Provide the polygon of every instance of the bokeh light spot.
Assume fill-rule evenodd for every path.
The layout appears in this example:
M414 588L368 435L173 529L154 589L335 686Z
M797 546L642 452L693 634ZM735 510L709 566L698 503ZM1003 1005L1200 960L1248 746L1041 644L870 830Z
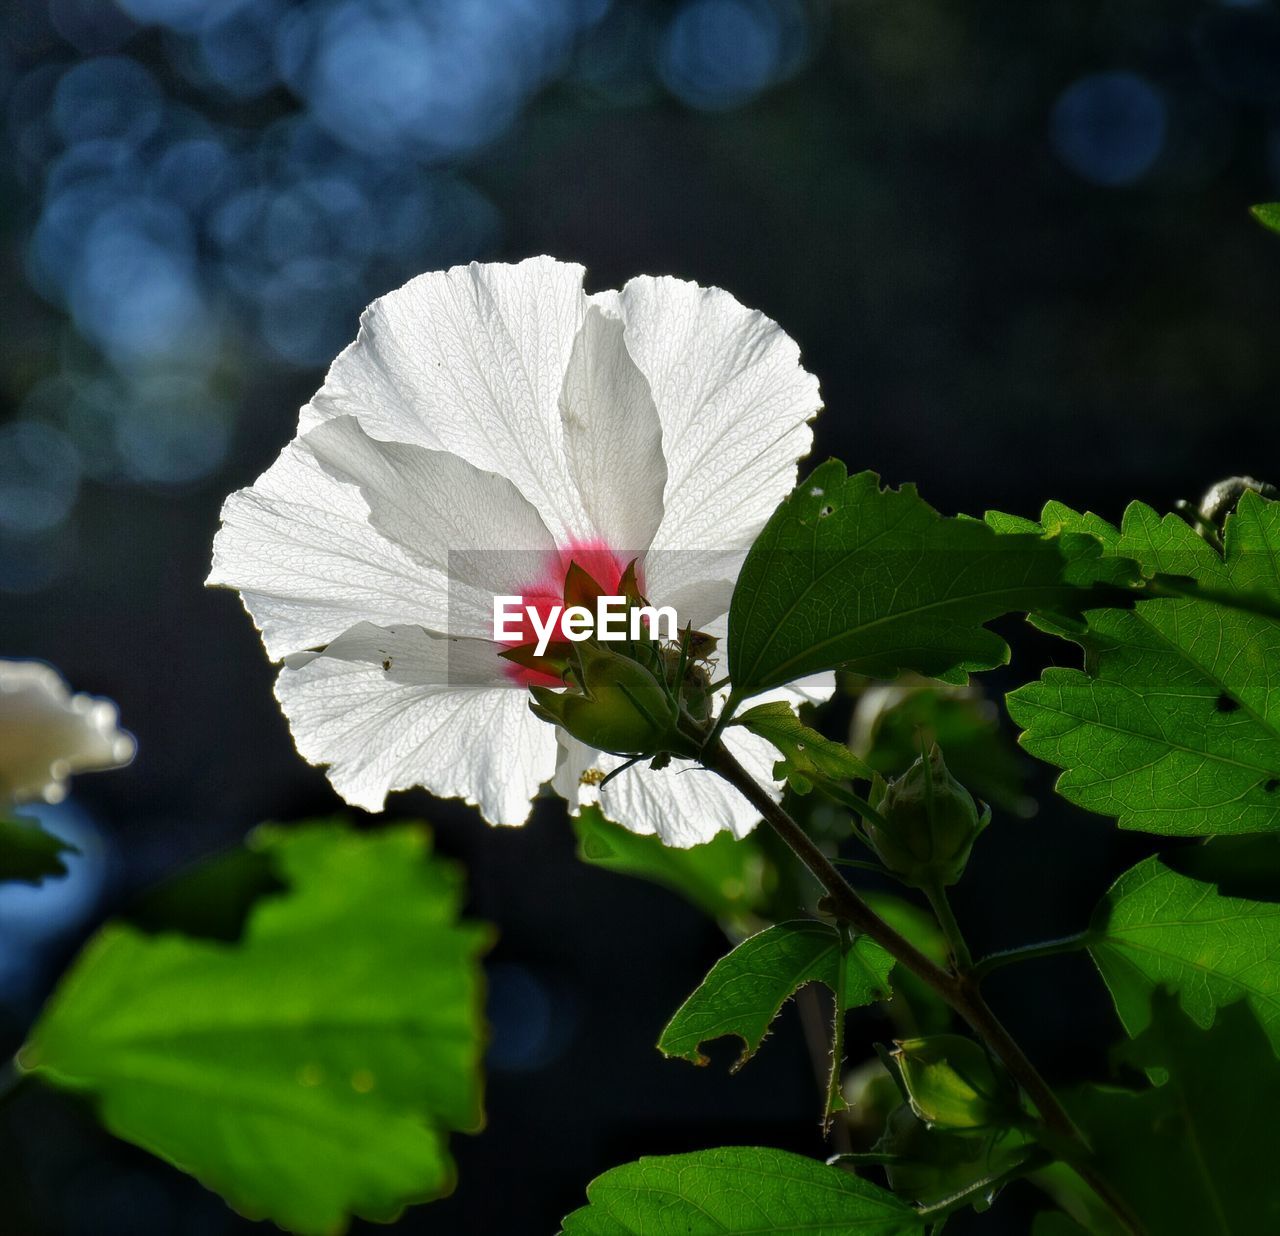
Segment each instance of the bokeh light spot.
M788 43L804 32L802 16L794 6L775 5L764 0L693 0L683 6L670 23L660 46L658 64L660 75L671 93L688 105L704 110L727 110L745 104L782 76L789 69Z
M1142 77L1126 70L1088 75L1069 86L1054 104L1050 119L1050 141L1057 155L1077 175L1095 185L1116 187L1133 184L1153 167L1164 145L1167 127L1167 109L1159 92Z
M81 471L78 454L72 441L56 428L39 422L19 421L0 426L0 527L12 533L27 534L49 531L62 523L72 509L78 492Z
M154 133L160 124L163 108L163 97L153 77L142 65L129 58L112 56L89 59L73 66L59 80L53 98L53 122L58 133L68 143L103 137L120 138L135 144Z
M137 383L122 402L116 425L116 445L122 463L134 480L163 487L178 487L200 481L216 472L225 460L230 444L230 410L224 401L212 395L198 377L181 374L157 374Z

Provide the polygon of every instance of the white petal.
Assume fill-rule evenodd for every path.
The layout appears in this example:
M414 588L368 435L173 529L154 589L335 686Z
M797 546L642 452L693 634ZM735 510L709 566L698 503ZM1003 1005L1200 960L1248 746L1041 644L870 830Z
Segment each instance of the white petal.
M298 751L311 763L328 765L328 778L345 801L371 811L381 810L388 792L420 785L438 796L463 798L493 824L523 824L539 786L555 773L556 730L529 713L527 691L507 684L494 647L482 641L451 639L415 628L382 629L363 623L333 642L323 653L298 668L283 668L275 692L288 718Z
M708 632L728 611L735 583L746 554L746 549L714 550L651 548L644 561L647 594L654 604L669 605L676 609L682 625L691 622L696 630Z
M735 548L748 546L776 506L795 484L797 460L810 450L812 435L808 423L821 406L817 380L800 367L798 347L770 318L745 308L726 291L665 277L632 279L620 293L597 298L602 305L615 306L625 320L627 348L650 384L661 421L668 472L664 520L653 545L659 549Z
M617 552L636 557L647 549L662 519L667 467L663 454L661 426L647 382L627 352L622 321L592 306L576 339L559 402L569 466L596 534Z
M574 341L586 310L581 267L536 257L515 265L474 265L421 275L370 305L363 315L358 339L336 359L321 390L302 412L302 433L333 416L354 415L372 437L454 452L481 469L508 477L535 507L559 541L590 536L590 526L567 463L558 402Z
M446 574L450 585L450 604L445 620L431 623L455 635L491 638L494 595L530 592L557 564L555 541L536 511L507 478L482 471L453 453L370 439L354 417L337 417L308 432L303 441L330 474L342 481L357 485L369 509L371 525L429 569Z
M759 814L735 789L717 775L687 760L674 760L663 771L652 771L646 760L620 773L604 786L597 785L600 775L612 772L627 762L620 757L594 751L561 733L562 753L552 789L568 799L572 810L596 802L607 818L640 835L656 835L666 844L682 849L709 841L720 831L728 831L738 838L746 836L759 821ZM762 781L776 800L781 790L771 782L771 770L776 754L770 745L744 731L726 733L725 744L753 775Z
M324 470L310 450L295 439L253 486L233 493L224 504L208 583L236 587L260 631L269 656L276 661L290 653L328 643L356 623L365 620L384 625L419 623L441 629L448 623L450 587L443 571L429 569L371 527L369 507L357 486L340 482Z
M118 728L118 713L113 702L83 694L73 694L61 676L47 664L31 661L0 661L0 812L14 803L38 799L56 803L65 795L65 780L74 773L117 768L129 764L136 750L132 737Z

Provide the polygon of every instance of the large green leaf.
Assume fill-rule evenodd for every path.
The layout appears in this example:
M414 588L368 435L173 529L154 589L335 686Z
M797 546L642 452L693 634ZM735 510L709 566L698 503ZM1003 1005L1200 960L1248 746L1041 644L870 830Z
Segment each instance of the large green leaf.
M1220 1007L1245 997L1280 1053L1280 904L1224 896L1216 886L1179 873L1157 857L1150 857L1120 877L1100 904L1091 928L1089 948L1114 999L1121 1020L1132 1036L1148 1027L1153 991L1162 986L1175 990L1186 1013L1202 1028L1211 1025Z
M1156 1002L1151 1028L1124 1053L1129 1062L1166 1078L1162 1083L1137 1092L1093 1085L1067 1098L1068 1107L1092 1146L1100 1172L1133 1208L1149 1236L1253 1236L1280 1231L1280 1192L1274 1182L1275 1114L1280 1108L1280 1069L1264 1034L1244 1003L1223 1008L1211 1030L1201 1031L1164 997Z
M1129 609L1092 609L1075 629L1049 623L1085 649L1085 670L1054 668L1008 696L1009 711L1025 732L1021 741L1029 752L1063 769L1056 788L1069 800L1092 811L1115 816L1122 827L1184 835L1280 831L1280 622L1269 616L1198 596L1146 600ZM1190 577L1196 588L1240 599L1280 603L1280 504L1247 492L1225 527L1225 558L1176 515L1162 518L1139 502L1128 507L1120 529L1098 529L1102 521L1056 506L1046 510L1045 532L1091 530L1108 540L1110 551L1138 561L1147 573Z
M833 460L818 467L777 509L752 547L737 581L729 617L729 665L735 697L743 698L817 672L840 667L883 678L905 669L962 682L968 671L991 668L1008 660L1007 644L983 625L1007 612L1073 605L1079 597L1075 582L1089 578L1075 559L1097 558L1098 545L1089 537L1050 540L1032 533L1002 535L979 521L941 516L921 499L912 486L886 490L870 471L847 477L843 464Z
M675 1014L662 1033L658 1046L664 1054L706 1065L700 1044L731 1034L743 1040L743 1051L734 1068L740 1068L755 1053L782 1005L805 983L823 982L834 992L841 991L841 936L833 926L814 920L797 920L772 926L742 942L718 962ZM889 997L888 975L894 963L891 956L867 937L857 937L844 957L843 1006L847 1009Z
M67 871L62 855L76 852L75 847L47 832L35 820L0 819L0 881L12 881L38 885L46 879L66 875Z
M315 1236L341 1231L349 1214L390 1221L406 1203L437 1197L452 1188L454 1172L447 1146L448 1129L477 1129L482 1122L479 954L490 936L487 927L457 922L461 885L453 867L429 858L427 834L417 825L360 835L329 824L290 830L259 830L252 843L268 852L289 890L256 903L238 945L177 935L146 935L125 924L110 924L92 939L60 986L19 1056L21 1066L43 1082L93 1096L105 1127L195 1175L244 1214Z
M923 1231L923 1224L912 1209L879 1187L848 1172L791 1153L765 1148L735 1147L643 1159L608 1171L587 1186L589 1204L564 1219L562 1236L803 1236L902 1236Z
M578 855L584 862L620 873L645 879L668 887L714 918L731 923L745 922L762 905L773 872L755 838L736 839L726 832L718 833L711 841L684 850L664 845L657 836L641 836L606 819L596 806L587 806L571 821L578 840Z

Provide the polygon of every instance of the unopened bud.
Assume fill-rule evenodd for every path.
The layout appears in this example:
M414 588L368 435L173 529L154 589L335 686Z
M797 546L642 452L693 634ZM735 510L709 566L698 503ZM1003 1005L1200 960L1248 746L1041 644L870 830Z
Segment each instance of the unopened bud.
M918 757L902 776L886 783L877 779L870 800L881 819L866 819L867 839L887 869L912 886L924 888L954 884L964 871L974 840L991 818L989 810L980 812L971 794L948 772L939 747L935 743L926 756Z
M1012 1124L1020 1116L1016 1087L977 1042L958 1035L943 1034L928 1037L899 1041L893 1053L914 1112L930 1126L945 1129L975 1129Z

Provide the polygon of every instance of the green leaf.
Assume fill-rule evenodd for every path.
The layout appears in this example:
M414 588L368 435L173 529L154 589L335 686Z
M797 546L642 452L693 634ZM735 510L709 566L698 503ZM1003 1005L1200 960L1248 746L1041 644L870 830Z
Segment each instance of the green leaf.
M1250 212L1257 221L1270 230L1280 233L1280 203L1274 203L1257 204L1250 208Z
M839 792L842 782L855 779L872 779L873 771L844 745L829 739L804 724L786 701L777 701L758 705L741 714L734 723L742 726L774 745L783 757L774 765L773 774L776 780L786 780L795 792L805 795L815 787Z
M1049 668L1039 680L1010 693L1007 703L1027 751L1063 769L1056 788L1065 798L1087 809L1116 817L1121 827L1166 834L1191 835L1280 831L1280 623L1270 617L1195 597L1144 600L1131 609L1092 609L1070 637L1085 649L1085 670ZM1134 502L1127 510L1120 530L1112 530L1110 550L1137 560L1146 572L1189 577L1196 586L1235 596L1257 596L1280 602L1280 504L1249 492L1225 523L1225 559L1182 520ZM1059 519L1094 526L1097 519L1059 510Z
M814 920L799 920L773 925L742 942L719 961L675 1014L662 1033L657 1047L665 1054L703 1065L708 1062L699 1045L729 1034L739 1037L745 1046L733 1070L741 1068L756 1051L782 1006L803 985L817 980L837 992L840 982L841 936L834 926ZM844 1005L846 1009L889 998L888 976L894 962L891 956L867 937L857 937L845 958Z
M1143 1221L1148 1236L1254 1236L1280 1230L1280 1193L1274 1181L1275 1112L1280 1109L1280 1069L1265 1036L1245 1004L1222 1008L1212 1029L1204 1032L1179 1013L1171 1000L1161 998L1155 1006L1151 1028L1125 1051L1129 1062L1168 1078L1161 1084L1136 1092L1095 1085L1068 1097L1067 1104L1095 1152L1098 1168Z
M923 1231L923 1223L912 1209L886 1191L846 1171L780 1150L748 1147L732 1147L685 1154L646 1158L608 1171L587 1186L588 1205L565 1218L561 1236L810 1236L902 1236Z
M318 1236L343 1230L349 1214L389 1222L405 1204L448 1193L455 1178L446 1131L481 1126L481 977L476 959L489 942L488 928L456 921L463 890L454 867L429 858L427 833L416 825L359 835L330 824L258 831L251 842L268 853L289 891L257 902L238 945L177 935L147 936L127 924L109 924L91 940L54 995L18 1060L42 1082L93 1096L105 1127L194 1175L250 1218L266 1218L291 1231Z
M48 878L67 875L67 868L61 855L78 853L76 848L44 830L37 821L26 819L0 820L0 882L10 881L38 885Z
M578 840L578 857L587 863L619 873L646 879L671 889L715 919L732 923L745 922L762 904L774 874L754 837L736 841L728 832L720 832L711 841L683 850L664 845L656 836L640 836L606 819L596 806L587 806L571 821Z
M1177 872L1158 857L1150 857L1120 877L1100 904L1092 925L1090 951L1114 999L1121 1021L1132 1036L1150 1025L1152 994L1161 986L1175 990L1186 1013L1201 1027L1208 1027L1221 1007L1245 997L1280 1053L1280 904L1224 896L1212 883L1203 883Z
M1007 644L983 625L1007 612L1075 605L1074 557L1098 557L1098 545L1090 536L1055 541L1033 534L1001 535L978 520L943 517L921 500L913 487L883 489L876 474L865 472L848 477L841 462L832 460L818 467L775 511L749 553L734 590L729 619L729 666L735 696L740 699L824 670L843 668L883 678L904 669L961 682L968 671L992 668L1008 660Z

